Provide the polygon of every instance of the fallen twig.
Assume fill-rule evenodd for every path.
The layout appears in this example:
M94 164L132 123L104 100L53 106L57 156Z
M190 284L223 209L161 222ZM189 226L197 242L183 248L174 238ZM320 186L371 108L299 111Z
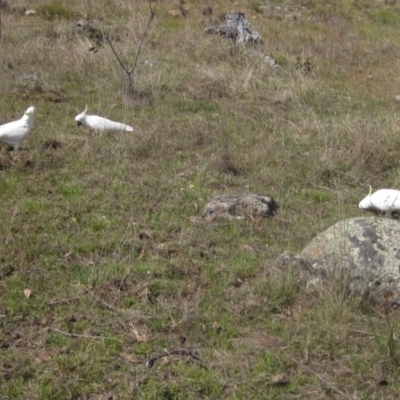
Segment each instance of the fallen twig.
M108 309L115 311L120 311L120 310L112 305L109 304L97 296L93 293L86 287L83 284L82 286L94 299L102 304Z
M121 343L125 343L122 340L110 337L99 336L82 334L76 334L67 332L52 328L49 328L50 331L61 334L67 336L74 337L78 337L90 339L103 339L113 340Z
M287 358L288 358L296 364L308 372L314 375L322 382L328 386L332 391L346 399L349 399L349 396L347 395L328 381L322 376L316 372L309 368L303 365L298 361L290 356L286 354L285 354Z
M152 368L154 365L155 361L159 360L160 358L172 355L175 355L188 356L196 360L200 367L206 369L206 366L202 363L200 359L192 350L184 348L177 348L170 350L166 350L162 353L160 353L151 357L146 363L147 368Z

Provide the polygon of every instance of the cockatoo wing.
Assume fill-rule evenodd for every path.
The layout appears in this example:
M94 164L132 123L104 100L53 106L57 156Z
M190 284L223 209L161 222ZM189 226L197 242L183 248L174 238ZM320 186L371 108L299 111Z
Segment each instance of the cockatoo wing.
M19 146L19 142L28 134L29 134L30 128L20 120L14 121L0 126L0 140L17 150Z
M88 115L85 117L85 121L88 127L95 130L112 132L115 131L127 131L132 132L133 128L125 124L109 120L109 119L97 116L92 115Z
M400 191L393 189L382 189L375 192L371 195L370 200L371 204L375 209L383 211L400 211Z

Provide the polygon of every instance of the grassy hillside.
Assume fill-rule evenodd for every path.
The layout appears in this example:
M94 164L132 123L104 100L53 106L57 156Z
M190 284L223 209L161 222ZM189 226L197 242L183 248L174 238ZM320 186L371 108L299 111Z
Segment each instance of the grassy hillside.
M3 1L0 53L0 124L20 118L27 107L34 104L37 112L34 128L16 155L0 147L0 399L351 399L397 399L400 395L399 368L399 314L345 295L336 287L317 296L305 292L290 275L285 279L268 277L264 270L284 251L297 252L320 232L341 219L364 215L356 206L369 187L400 187L399 83L400 69L400 6L394 1L292 0L287 9L275 0L269 13L260 1L160 1L140 51L134 77L135 95L127 95L127 77L108 45L103 44L97 52L88 51L93 44L75 25L83 15L94 21L93 25L117 38L113 44L121 60L131 67L149 20L149 6L145 0L29 1L24 4L38 13L28 17L8 8ZM209 226L191 223L190 217L199 215L203 206L214 196L247 192L269 193L281 206L277 217L260 221L238 221ZM263 50L282 65L277 70L238 51L230 52L228 40L202 33L222 12L243 11L264 39ZM88 105L89 112L133 125L140 133L95 134L76 126L73 118ZM174 354L155 360L152 369L145 365L150 357L178 347L191 350L185 354ZM207 4L213 7L213 16L202 15Z

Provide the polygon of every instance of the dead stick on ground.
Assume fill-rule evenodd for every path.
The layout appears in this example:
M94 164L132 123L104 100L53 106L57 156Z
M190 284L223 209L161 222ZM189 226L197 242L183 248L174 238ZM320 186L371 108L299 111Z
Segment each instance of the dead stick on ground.
M102 304L107 308L111 310L118 311L120 311L117 308L107 303L103 300L90 291L88 288L83 285L82 286L94 299Z
M287 358L288 358L296 364L308 372L313 374L314 375L322 382L328 386L333 391L341 396L346 399L349 399L349 396L347 395L332 384L319 374L314 371L310 368L307 367L303 365L298 361L286 354L285 354Z
M52 328L49 328L50 331L61 334L67 336L74 337L78 337L90 339L103 339L113 340L121 343L125 343L122 340L110 337L99 336L80 334L76 334L67 332Z
M206 366L202 363L200 359L192 350L183 348L177 348L170 350L166 350L162 353L153 356L146 362L146 366L151 369L154 365L155 361L163 357L174 355L188 356L196 360L200 367L206 369Z

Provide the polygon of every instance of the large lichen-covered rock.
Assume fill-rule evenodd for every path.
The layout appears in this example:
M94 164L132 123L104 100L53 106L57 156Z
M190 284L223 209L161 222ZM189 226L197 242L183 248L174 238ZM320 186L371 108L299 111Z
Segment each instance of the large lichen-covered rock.
M291 267L296 269L301 281L306 283L308 287L318 283L323 283L345 282L348 288L359 293L371 295L377 299L383 300L393 306L400 306L400 222L391 219L372 217L356 218L338 222L312 240L299 255L295 256L285 253L274 262L274 268L284 271Z
M256 194L239 194L241 195L227 196L220 196L213 199L205 205L200 218L196 218L196 222L203 222L208 223L220 220L247 219L256 219L274 216L278 210L278 206L274 199L270 195Z

